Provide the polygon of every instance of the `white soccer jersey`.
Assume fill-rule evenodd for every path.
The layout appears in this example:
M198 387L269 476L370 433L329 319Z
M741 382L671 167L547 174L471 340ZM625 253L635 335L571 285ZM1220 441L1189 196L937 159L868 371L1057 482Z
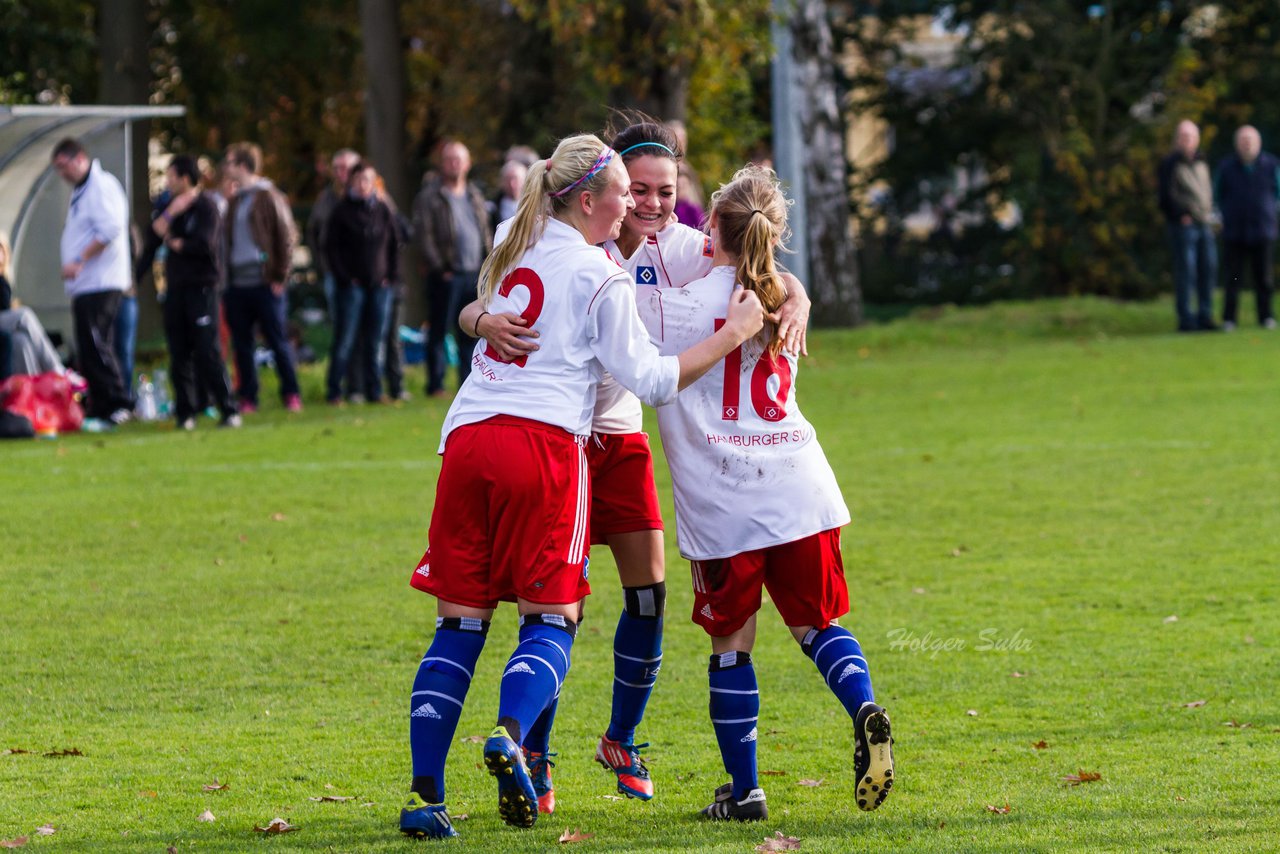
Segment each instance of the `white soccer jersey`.
M637 302L643 301L647 287L680 287L704 276L710 271L714 252L711 238L702 232L680 223L671 223L655 234L648 237L637 247L630 258L624 258L615 241L609 240L604 245L609 255L631 274L638 287ZM592 427L593 432L615 434L640 432L643 427L640 401L606 373L598 392Z
M674 402L657 408L659 428L672 479L681 555L690 560L711 560L794 541L848 523L851 517L812 426L801 414L795 396L796 358L785 353L771 358L758 337L747 342L679 394ZM736 281L733 267L716 267L707 276L682 288L652 289L637 303L642 319L662 353L678 353L711 334L722 322Z
M600 247L589 245L575 228L549 217L542 237L524 254L485 308L492 313L509 312L522 316L540 333L538 350L507 363L482 340L471 355L472 372L453 401L442 428L441 451L452 429L503 414L535 419L583 436L589 432L598 383L606 368L653 406L673 400L678 389L679 362L676 356L660 356L637 317L633 281Z

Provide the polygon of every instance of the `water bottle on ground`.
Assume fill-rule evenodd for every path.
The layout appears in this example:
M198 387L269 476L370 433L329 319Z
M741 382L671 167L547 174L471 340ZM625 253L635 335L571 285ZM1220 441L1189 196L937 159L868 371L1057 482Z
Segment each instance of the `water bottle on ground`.
M155 421L159 418L155 389L153 384L147 375L140 373L138 381L137 401L135 409L139 420L144 421Z

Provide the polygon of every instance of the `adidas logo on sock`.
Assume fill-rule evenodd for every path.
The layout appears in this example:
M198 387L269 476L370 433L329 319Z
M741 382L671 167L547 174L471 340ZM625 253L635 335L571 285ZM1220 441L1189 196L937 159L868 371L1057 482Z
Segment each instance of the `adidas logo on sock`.
M411 713L411 717L422 717L436 719L441 719L441 716L430 703L424 703Z
M851 663L843 670L837 681L837 684L842 683L848 676L861 673L865 674L866 671L862 668L855 664Z
M745 736L740 739L741 743L755 742L757 739L757 728L753 726L753 729Z
M715 618L708 603L701 609L700 613L705 617L710 620L714 620Z
M527 673L532 675L535 671L524 662L521 661L514 664L503 673L504 677L515 673Z

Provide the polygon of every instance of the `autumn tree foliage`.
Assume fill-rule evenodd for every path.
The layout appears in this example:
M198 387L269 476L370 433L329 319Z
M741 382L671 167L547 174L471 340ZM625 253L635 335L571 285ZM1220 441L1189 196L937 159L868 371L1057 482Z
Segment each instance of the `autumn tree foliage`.
M1267 87L1277 84L1274 4L1112 0L1105 2L986 0L944 4L885 0L875 3L844 4L848 13L843 31L863 70L854 82L860 97L854 109L879 114L892 126L893 144L888 158L858 176L864 234L882 233L883 275L872 286L879 298L984 299L1006 295L1075 294L1146 297L1169 287L1162 221L1155 203L1155 163L1170 147L1174 125L1184 117L1203 123L1211 154L1222 154L1236 125L1251 119L1280 133ZM934 64L909 48L922 17L957 38L949 60ZM922 208L944 210L953 228L922 244L902 233L904 215ZM944 259L922 271L921 256ZM958 173L971 180L957 189Z

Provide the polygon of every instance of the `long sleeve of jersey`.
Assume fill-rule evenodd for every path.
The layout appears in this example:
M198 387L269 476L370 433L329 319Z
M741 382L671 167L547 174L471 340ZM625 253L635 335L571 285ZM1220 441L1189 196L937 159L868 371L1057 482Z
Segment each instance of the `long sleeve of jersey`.
M598 291L589 310L588 334L592 350L601 363L623 386L637 395L644 403L656 407L672 402L678 393L680 369L678 356L662 356L652 343L638 316L633 289L624 274L609 279Z

